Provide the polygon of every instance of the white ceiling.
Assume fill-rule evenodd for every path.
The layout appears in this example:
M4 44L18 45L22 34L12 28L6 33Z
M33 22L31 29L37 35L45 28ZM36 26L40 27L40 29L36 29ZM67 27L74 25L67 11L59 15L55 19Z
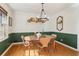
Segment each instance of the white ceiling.
M39 3L8 3L8 4L12 9L14 12L21 11L19 12L23 12L36 13L40 13L41 9L41 4ZM73 3L46 3L44 6L44 8L47 14L54 14L59 12L71 6L72 6Z

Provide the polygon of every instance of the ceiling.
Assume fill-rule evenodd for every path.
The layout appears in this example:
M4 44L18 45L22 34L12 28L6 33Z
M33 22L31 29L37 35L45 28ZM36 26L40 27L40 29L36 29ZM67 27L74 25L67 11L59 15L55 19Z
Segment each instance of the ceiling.
M34 13L38 13L36 14L40 13L41 9L41 4L39 3L8 3L8 4L12 9L14 12L18 12L17 11L21 12L25 12ZM72 6L73 3L45 3L44 6L44 8L47 14L54 14L59 12L71 6Z

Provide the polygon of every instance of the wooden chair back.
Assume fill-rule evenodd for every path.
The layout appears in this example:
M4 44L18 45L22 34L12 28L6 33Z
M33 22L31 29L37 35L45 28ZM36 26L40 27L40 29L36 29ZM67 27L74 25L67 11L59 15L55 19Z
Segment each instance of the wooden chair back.
M30 45L29 41L31 40L30 36L24 36L26 37L22 36L21 36L24 46L29 46Z
M46 37L47 38L40 38L40 42L42 45L42 47L48 47L48 45L51 39Z

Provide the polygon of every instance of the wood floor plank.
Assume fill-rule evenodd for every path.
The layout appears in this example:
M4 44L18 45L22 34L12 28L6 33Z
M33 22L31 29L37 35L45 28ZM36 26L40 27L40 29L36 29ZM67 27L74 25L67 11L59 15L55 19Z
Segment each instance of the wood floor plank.
M48 48L50 51L47 50L47 51L43 50L41 52L39 51L39 49L36 48L34 49L32 46L30 51L30 55L29 55L29 50L28 47L25 47L22 44L15 44L15 45L13 45L7 52L4 56L79 56L79 52L73 50L61 45L60 44L56 43L56 49L54 53L53 48L50 49L50 48ZM39 53L40 52L40 53Z

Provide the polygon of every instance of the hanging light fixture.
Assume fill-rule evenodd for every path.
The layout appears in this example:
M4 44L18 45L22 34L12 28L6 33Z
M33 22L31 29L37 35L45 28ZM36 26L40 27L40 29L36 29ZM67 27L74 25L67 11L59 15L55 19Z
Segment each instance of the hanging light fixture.
M44 3L41 3L42 7L40 17L31 17L26 21L31 22L40 23L38 22L44 23L49 20L47 17L46 13L44 9Z

